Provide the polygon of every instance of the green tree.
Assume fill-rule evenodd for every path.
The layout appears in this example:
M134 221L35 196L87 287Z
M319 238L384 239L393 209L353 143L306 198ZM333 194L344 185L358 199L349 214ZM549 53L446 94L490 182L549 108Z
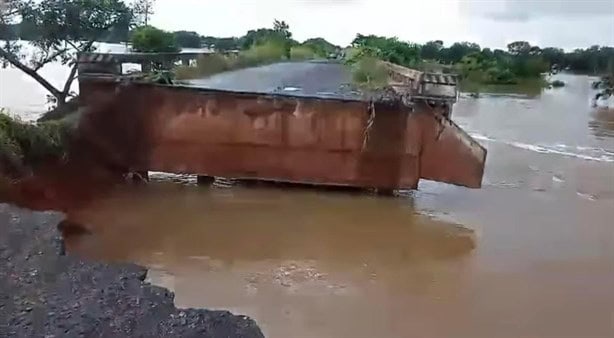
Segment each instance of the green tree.
M174 34L151 26L143 26L134 30L132 37L132 42L133 50L139 52L153 53L170 52L176 52L180 50L177 45Z
M443 54L443 63L454 64L460 62L464 56L468 55L472 53L482 51L479 45L474 43L466 42L456 42L442 52Z
M323 38L312 38L303 42L301 45L302 46L309 48L318 56L323 57L328 57L329 55L337 53L338 50L340 50L340 47L333 44L329 42Z
M202 43L201 37L198 33L191 31L177 31L173 33L175 38L177 45L182 48L200 48Z
M529 50L528 54L532 56L538 56L542 54L542 49L540 47L536 46L531 46Z
M19 1L11 0L4 0L0 2L0 40L13 40L18 38L19 25L14 22L19 13L19 8L21 4Z
M560 48L556 48L548 47L549 48L544 48L542 51L542 55L543 57L551 66L558 65L559 67L564 65L565 61L565 54L564 50Z
M434 41L430 41L423 45L421 49L421 56L423 59L432 60L440 60L441 56L441 52L443 48L443 41L441 40L436 40Z
M249 30L246 35L241 38L240 43L242 49L248 49L255 45L265 44L271 41L276 41L276 43L281 43L287 46L288 51L292 45L298 44L292 40L292 34L288 25L285 21L274 20L273 28L261 28L254 30Z
M420 46L416 44L401 41L396 38L390 38L372 35L366 35L358 34L352 43L352 47L362 49L364 50L362 54L375 57L385 61L408 67L416 67L420 62Z
M284 21L275 20L273 24L273 28L263 28L248 31L246 35L240 39L240 44L243 50L249 50L256 46L265 45L274 45L283 47L285 51L285 57L290 58L290 51L293 46L297 46L299 43L292 39L292 34L287 23Z
M548 72L550 65L542 56L542 50L537 46L531 46L527 41L516 41L508 44L508 52L511 57L510 62L512 72L519 77L539 77L544 72Z
M290 31L289 25L284 21L280 21L276 19L274 21L273 27L273 31L280 35L282 38L287 39L291 39L292 35Z
M254 45L261 43L264 41L268 40L277 34L271 29L267 28L261 28L254 30L249 30L246 35L240 38L240 45L241 49L248 49Z
M524 41L516 41L507 45L508 49L508 52L512 55L516 56L529 54L530 50L531 50L531 46L528 42Z
M233 37L219 38L208 36L202 38L202 43L206 46L214 49L217 51L223 52L233 50L239 50L241 47L241 43L239 38Z
M12 66L19 69L36 81L49 92L51 101L58 105L64 105L72 95L70 88L77 75L77 54L94 50L94 43L100 40L107 32L111 28L118 25L129 25L133 18L131 9L121 0L107 0L103 1L89 0L50 0L32 1L24 0L14 1L10 0L3 9L0 18L1 22L15 22L20 18L25 22L32 23L33 39L30 43L33 52L27 55L20 51L20 45L14 42L6 41L0 48L0 60L4 66ZM58 88L42 76L39 72L43 67L52 62L59 62L70 67L70 72L62 87Z
M482 54L484 58L489 59L494 59L495 57L494 52L489 48L484 48L483 50L482 48L481 54Z
M495 59L499 60L499 61L507 58L507 54L506 51L500 49L496 49L493 51L493 55Z
M317 58L319 56L312 48L302 45L300 46L296 46L291 48L290 53L290 59L293 60L308 60Z

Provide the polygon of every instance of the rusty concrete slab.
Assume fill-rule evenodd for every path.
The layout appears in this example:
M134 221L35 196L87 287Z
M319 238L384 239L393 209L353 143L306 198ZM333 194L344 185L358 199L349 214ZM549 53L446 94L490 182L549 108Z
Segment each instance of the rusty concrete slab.
M405 106L401 104L375 103L363 101L226 91L214 89L135 84L113 87L107 82L81 84L92 104L81 120L79 128L80 139L105 156L114 166L136 171L150 170L238 178L389 189L416 188L420 177L476 188L480 187L486 151L439 111L440 107Z
M161 171L236 178L389 189L416 188L421 177L476 188L481 186L486 150L449 119L451 105L457 97L430 97L421 91L428 81L446 82L456 94L455 77L446 75L441 78L388 63L392 85L370 92L351 85L351 69L343 63L327 61L298 62L283 62L233 71L174 85L160 85L136 82L119 76L88 74L88 68L80 69L81 102L89 107L79 124L79 141L103 157L112 166L131 171Z

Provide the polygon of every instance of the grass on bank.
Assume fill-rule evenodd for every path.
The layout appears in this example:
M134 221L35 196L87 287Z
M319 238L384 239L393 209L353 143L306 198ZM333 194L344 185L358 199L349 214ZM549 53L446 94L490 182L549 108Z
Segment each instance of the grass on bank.
M320 57L310 48L305 46L295 46L290 48L280 43L274 41L270 41L259 45L254 45L249 49L242 51L237 55L233 54L221 54L219 53L201 56L197 61L195 65L185 66L180 66L175 69L175 78L178 80L187 80L205 77L228 71L269 64L286 60L295 60L297 61L315 59Z
M0 169L9 170L9 171L18 167L34 167L48 161L62 158L66 154L70 127L68 123L64 121L52 121L37 123L30 123L21 121L17 118L8 115L6 111L0 111Z
M299 61L304 60L310 60L318 58L318 56L312 48L305 46L295 46L290 49L290 59L293 60Z

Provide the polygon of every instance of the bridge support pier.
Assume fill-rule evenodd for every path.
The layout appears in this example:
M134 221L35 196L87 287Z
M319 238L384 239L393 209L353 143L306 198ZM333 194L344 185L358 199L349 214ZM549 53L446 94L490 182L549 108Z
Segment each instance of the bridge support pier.
M138 171L136 172L132 172L131 175L130 173L132 182L136 183L147 182L149 181L149 172L147 171Z
M200 185L210 185L214 182L215 178L211 176L202 175L198 175L197 178L197 184Z

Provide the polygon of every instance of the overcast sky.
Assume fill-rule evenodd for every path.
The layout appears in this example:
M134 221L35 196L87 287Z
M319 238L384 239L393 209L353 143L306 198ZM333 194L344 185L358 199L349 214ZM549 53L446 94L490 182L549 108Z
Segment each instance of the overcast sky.
M442 39L447 45L456 41L471 41L490 48L504 48L510 41L525 40L543 47L553 46L571 49L580 47L584 48L594 44L614 46L614 0L397 0L158 0L152 24L167 30L194 30L204 35L223 36L240 36L250 29L262 27L271 27L274 19L284 20L289 24L295 39L300 41L312 37L323 37L332 42L344 46L350 43L357 33L396 36L401 39L422 43L431 40Z

